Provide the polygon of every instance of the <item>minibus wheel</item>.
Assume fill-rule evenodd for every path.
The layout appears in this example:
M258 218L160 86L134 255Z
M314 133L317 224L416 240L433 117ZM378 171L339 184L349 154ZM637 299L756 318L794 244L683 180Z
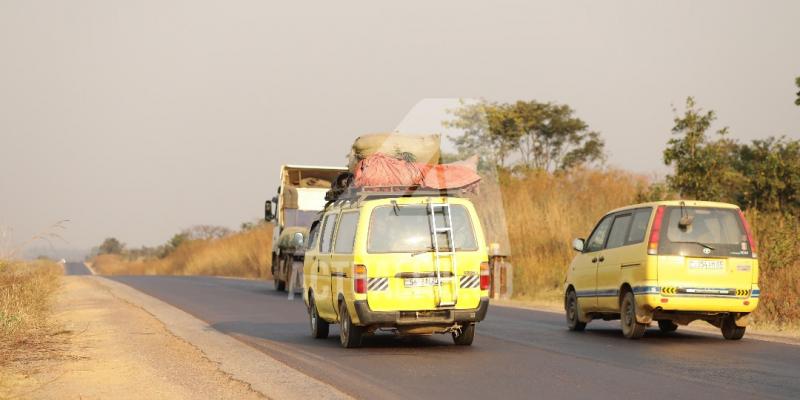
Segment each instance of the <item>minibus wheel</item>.
M568 329L572 331L581 331L585 330L586 323L579 320L579 310L578 305L577 296L574 290L570 290L566 297L566 304L565 304L567 324L568 324Z
M469 324L463 327L460 332L452 332L453 341L457 345L464 346L468 346L472 345L474 339L475 329L475 324Z
M314 296L309 296L310 305L309 310L310 325L312 337L318 339L327 338L329 335L329 323L321 318L318 313L313 297Z
M729 316L725 317L722 323L721 330L724 338L728 340L740 340L744 335L747 327L740 327L736 325L733 316Z
M342 346L346 348L352 348L359 347L361 344L363 333L363 328L358 326L354 325L348 313L346 303L343 301L340 306L340 341Z
M639 323L636 319L635 309L636 307L634 294L629 291L625 295L621 307L621 323L623 334L627 339L639 339L644 335L647 325Z

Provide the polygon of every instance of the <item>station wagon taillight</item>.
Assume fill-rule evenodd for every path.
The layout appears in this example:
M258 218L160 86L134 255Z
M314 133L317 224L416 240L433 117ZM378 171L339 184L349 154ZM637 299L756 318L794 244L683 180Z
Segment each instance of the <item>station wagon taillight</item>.
M752 258L757 258L757 245L755 241L750 227L747 221L743 212L739 208L738 213L744 228L751 251Z
M489 290L490 284L491 283L490 270L488 262L482 262L480 265L480 290L484 291L485 290Z
M665 208L664 206L659 206L656 211L656 215L651 228L648 246L648 250L647 251L648 255L656 255L658 252L658 245L660 238L660 234Z
M356 264L353 268L353 279L354 289L355 293L360 294L367 294L367 269L365 265Z

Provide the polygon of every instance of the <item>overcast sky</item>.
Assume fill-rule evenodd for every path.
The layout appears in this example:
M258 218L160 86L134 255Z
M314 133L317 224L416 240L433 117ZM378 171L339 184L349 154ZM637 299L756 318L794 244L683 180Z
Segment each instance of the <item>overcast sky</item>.
M501 101L528 99L566 103L606 139L610 165L645 173L665 172L660 156L672 125L672 105L681 106L687 95L718 112L720 124L729 125L733 136L744 140L782 134L800 138L800 108L794 106L794 77L800 74L800 2L691 1L567 2L505 1L338 2L190 1L0 1L0 221L5 243L19 243L56 220L71 219L60 247L87 248L112 235L133 246L161 244L182 228L201 223L235 227L262 214L263 201L274 194L279 165L289 163L341 165L355 135L393 129L419 101L428 98L482 98Z

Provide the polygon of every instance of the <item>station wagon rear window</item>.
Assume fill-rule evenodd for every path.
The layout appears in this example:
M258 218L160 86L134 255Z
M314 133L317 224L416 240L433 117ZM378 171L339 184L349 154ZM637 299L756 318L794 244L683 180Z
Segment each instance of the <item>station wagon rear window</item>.
M661 240L658 253L702 257L748 256L750 252L747 236L737 211L733 209L711 208L687 207L682 211L681 207L667 207L662 224L662 233ZM688 216L691 222L688 226L680 226L679 222L683 216Z
M432 251L433 245L433 239L431 233L430 219L427 206L414 206L401 205L397 206L381 206L374 209L371 214L368 241L368 253L411 253ZM476 251L478 247L470 216L466 208L460 205L451 205L455 250ZM448 238L446 233L440 233L437 237L440 251L448 251ZM436 218L436 224L439 228L446 226L443 216L437 209Z

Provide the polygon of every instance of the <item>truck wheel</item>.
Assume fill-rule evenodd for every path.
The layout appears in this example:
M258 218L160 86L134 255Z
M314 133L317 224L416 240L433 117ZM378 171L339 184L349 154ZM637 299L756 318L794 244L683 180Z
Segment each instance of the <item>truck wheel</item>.
M341 322L340 331L340 340L342 347L351 348L360 347L361 345L363 333L363 328L358 326L354 325L348 313L346 303L342 302L340 306L340 318Z
M566 296L566 300L565 307L567 324L570 331L581 331L585 330L586 323L579 320L579 307L575 290L570 290Z
M315 303L312 296L310 299L311 304L309 308L309 311L311 334L315 339L321 339L329 337L329 323L321 318L318 313Z
M670 320L658 320L658 325L661 331L665 333L670 333L675 331L678 329L678 325L672 321Z
M638 323L636 319L635 309L636 307L634 294L631 292L627 292L623 300L621 307L621 323L623 334L627 339L640 339L644 334L647 327L647 324Z
M456 345L465 346L471 346L473 342L474 338L476 325L471 323L463 328L460 333L454 332L452 334L453 340Z
M721 327L721 331L725 339L730 340L740 340L744 335L747 327L740 327L736 326L734 318L731 316L729 316L724 319Z

